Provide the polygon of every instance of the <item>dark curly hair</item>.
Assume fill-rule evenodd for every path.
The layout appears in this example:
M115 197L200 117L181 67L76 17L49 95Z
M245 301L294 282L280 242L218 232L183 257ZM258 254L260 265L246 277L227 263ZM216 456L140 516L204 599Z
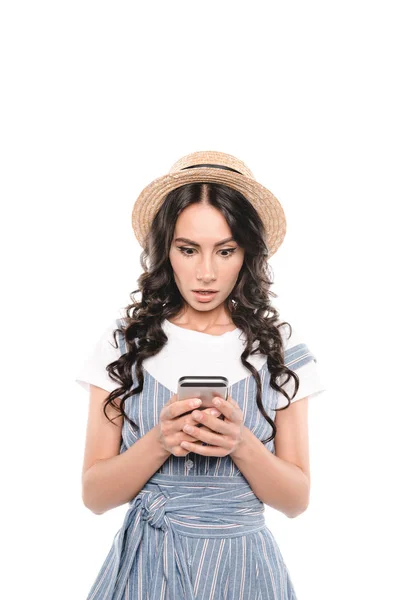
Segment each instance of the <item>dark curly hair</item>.
M123 409L127 398L142 391L144 379L142 364L143 360L158 353L169 340L160 325L164 319L170 320L184 308L184 301L175 283L169 253L178 216L189 205L202 202L218 209L225 218L238 245L245 250L243 263L234 288L225 301L225 306L235 325L245 333L248 342L241 356L242 363L255 378L257 386L256 400L259 410L271 425L273 433L263 444L275 438L276 425L263 408L260 375L254 366L246 360L250 354L259 352L267 356L267 365L270 372L270 384L273 389L282 393L288 400L288 405L273 410L285 410L297 392L299 385L299 377L284 364L283 343L279 328L284 325L289 325L291 337L292 329L288 322L279 323L279 312L270 304L270 296L277 297L269 288L274 283L269 279L268 250L264 225L254 207L240 192L220 183L187 183L169 192L156 215L144 244L144 249L140 256L140 263L144 271L138 279L139 288L130 294L131 303L125 308L126 316L123 320L127 325L113 331L114 342L118 348L117 331L124 336L127 351L106 367L109 377L122 385L110 393L103 407L104 414L110 420L106 412L106 405L111 404L118 412L117 418L123 416L133 427L135 425ZM287 375L283 385L292 377L296 380L292 399L276 380L283 374ZM133 388L132 369L134 365L138 386ZM142 300L136 301L133 295L140 291ZM255 341L259 342L258 347L251 350Z

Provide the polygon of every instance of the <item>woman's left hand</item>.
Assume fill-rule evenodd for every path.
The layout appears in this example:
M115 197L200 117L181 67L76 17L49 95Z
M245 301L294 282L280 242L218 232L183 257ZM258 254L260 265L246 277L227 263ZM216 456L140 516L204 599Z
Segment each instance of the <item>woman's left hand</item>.
M224 415L224 420L203 411L196 410L192 411L192 417L212 431L204 430L204 428L194 426L191 431L187 430L185 425L183 429L186 433L211 446L202 446L194 442L181 442L182 447L192 452L207 456L226 456L236 451L243 438L243 413L238 404L231 396L227 396L227 401L219 397L220 403L216 408Z

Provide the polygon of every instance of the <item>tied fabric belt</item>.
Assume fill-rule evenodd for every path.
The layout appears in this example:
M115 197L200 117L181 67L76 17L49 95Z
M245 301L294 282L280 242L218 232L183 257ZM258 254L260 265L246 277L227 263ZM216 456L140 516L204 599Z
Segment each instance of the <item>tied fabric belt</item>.
M132 569L136 569L135 585L140 585L140 578L147 578L150 586L149 600L159 600L166 588L169 598L176 600L196 600L179 534L199 538L233 537L252 533L265 528L264 505L256 496L243 476L226 477L155 474L145 485L139 494L131 501L122 526L115 536L113 544L101 570L88 596L88 600L122 600ZM134 565L141 544L141 566Z

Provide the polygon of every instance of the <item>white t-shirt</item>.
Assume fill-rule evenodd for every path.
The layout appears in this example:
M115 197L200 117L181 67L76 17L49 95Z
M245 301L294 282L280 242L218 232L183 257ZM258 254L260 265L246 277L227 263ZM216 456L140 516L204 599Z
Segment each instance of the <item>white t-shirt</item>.
M250 371L242 365L240 357L245 345L244 335L240 328L217 336L182 328L165 319L161 325L168 338L167 342L157 355L145 359L142 364L148 373L173 393L176 393L178 379L185 375L215 375L228 378L229 386L251 375ZM322 393L325 389L316 364L317 360L293 327L290 339L288 339L289 329L286 325L279 328L284 342L285 364L298 375L300 382L298 392L291 402ZM106 366L120 357L120 348L116 348L112 333L118 326L116 318L109 325L98 339L89 355L79 370L75 381L89 391L91 383L109 392L121 386L110 378L106 370ZM252 354L247 359L258 371L266 363L266 356L261 354ZM290 398L294 390L294 381L291 377L284 387ZM288 401L283 394L279 393L277 407L286 406ZM254 347L259 346L257 341Z

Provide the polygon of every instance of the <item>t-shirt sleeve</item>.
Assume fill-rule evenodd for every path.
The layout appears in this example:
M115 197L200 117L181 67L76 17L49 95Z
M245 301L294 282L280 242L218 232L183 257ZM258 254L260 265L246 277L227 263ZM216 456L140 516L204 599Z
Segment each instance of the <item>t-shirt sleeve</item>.
M75 381L87 391L90 391L90 383L110 392L119 387L121 385L111 379L106 369L106 366L120 357L124 350L122 337L117 331L116 338L119 347L114 347L117 345L114 340L113 333L117 327L121 327L119 319L114 319L106 328L95 343L87 357L81 365L76 376Z
M304 341L300 333L292 325L292 334L289 339L290 331L289 326L285 325L279 328L280 329L284 345L284 361L286 366L296 373L299 378L299 388L296 395L291 401L291 403L306 397L317 396L326 390L317 362L317 358ZM295 380L291 377L287 383L283 384L287 376L284 373L279 380L280 384L288 394L290 399L294 391ZM287 406L288 400L281 392L277 392L278 397L277 404L277 408Z

